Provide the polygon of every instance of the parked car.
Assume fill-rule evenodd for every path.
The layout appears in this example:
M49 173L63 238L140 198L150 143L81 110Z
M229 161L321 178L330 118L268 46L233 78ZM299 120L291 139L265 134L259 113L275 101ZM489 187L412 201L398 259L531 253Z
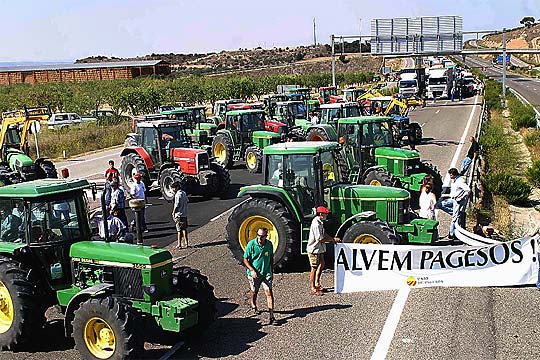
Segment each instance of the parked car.
M74 126L80 126L82 119L78 114L74 113L56 113L52 114L47 123L50 130L58 130L63 129Z
M118 115L112 110L94 110L88 115L82 117L83 122L86 119L95 121L97 120L99 124L103 125L106 124L111 124L118 123L124 121L130 120L129 116L122 115Z

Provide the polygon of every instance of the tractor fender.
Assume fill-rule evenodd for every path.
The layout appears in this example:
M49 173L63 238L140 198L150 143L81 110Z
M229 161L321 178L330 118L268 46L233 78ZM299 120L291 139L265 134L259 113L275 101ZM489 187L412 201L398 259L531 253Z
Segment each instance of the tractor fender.
M377 166L372 166L364 170L364 171L362 175L362 179L365 179L368 173L374 170L385 170L384 166L380 165L375 165Z
M177 163L166 162L168 163L164 163L160 168L158 174L158 179L159 179L161 175L164 170L172 168L179 169L180 173L182 171Z
M128 147L123 149L120 155L122 157L123 157L129 154L134 153L138 154L144 160L145 164L148 169L153 169L154 165L150 156L147 152L143 147L135 146L133 147Z
M72 320L73 320L75 311L78 309L80 304L85 301L91 298L109 294L113 291L114 285L109 283L101 283L85 289L76 294L69 302L66 309L65 314L64 324L65 332L66 337L71 337L73 329L72 326Z
M341 224L336 233L336 237L341 238L343 238L343 236L348 228L355 223L359 221L371 219L371 220L375 220L376 218L376 212L372 211L365 211L354 215L350 217L345 221Z
M300 224L302 217L301 215L300 206L296 203L294 199L290 198L284 191L274 190L270 190L266 188L264 189L241 189L237 197L242 197L248 195L253 198L265 198L276 201L283 204L287 209L295 218Z

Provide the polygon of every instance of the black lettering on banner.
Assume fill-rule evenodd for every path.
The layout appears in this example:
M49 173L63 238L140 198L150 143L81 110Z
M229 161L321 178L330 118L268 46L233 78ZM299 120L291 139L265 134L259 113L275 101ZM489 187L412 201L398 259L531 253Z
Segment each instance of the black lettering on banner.
M501 244L496 246L491 247L489 251L489 253L491 260L494 264L499 265L504 263L509 260L510 252L508 246L505 242ZM496 249L498 248L502 248L504 252L504 256L501 261L497 260L496 255Z
M519 259L512 259L512 262L515 263L520 263L523 259L523 254L521 250L521 242L519 241L514 241L510 243L510 247L513 253L519 257ZM535 241L534 238L533 240L529 240L531 241Z
M476 262L476 266L485 266L488 262L489 259L487 253L485 252L486 248L481 248L477 250L477 256L483 259L483 261L478 261Z
M358 259L357 249L353 249L352 252L353 260L352 258L353 262L352 270L354 271L358 270L362 270L362 268L358 266L357 265L357 257Z
M344 248L341 248L339 252L338 256L336 260L336 265L342 265L346 271L350 270L350 268L346 257Z
M398 252L394 252L393 254L393 258L392 262L391 267L392 270L396 268L401 271L406 261L406 270L411 270L412 268L411 252L410 251L406 253L406 254L401 260Z
M365 270L369 270L373 260L377 251L377 250L372 251L372 254L370 259L368 262L367 257L366 250L364 249L360 249L360 250L364 264Z
M386 257L384 256L389 254L389 251L387 250L379 250L379 257L378 270L389 270L389 268L388 267L384 267L383 264L384 262L388 262L389 261L388 257Z
M465 252L462 250L456 250L454 251L449 253L446 258L446 262L449 268L458 268L463 266L463 259L461 255L457 256L457 264L454 264L452 261L452 256L457 253L463 254Z
M420 269L425 269L425 262L433 258L434 254L433 252L428 250L423 250L425 251L422 251L421 261L420 265Z
M444 263L442 251L438 251L430 265L430 269L433 269L435 263L439 263L439 269L445 269L446 267Z
M475 255L475 250L469 249L471 250L467 250L464 257L465 258L464 265L466 267L470 267L475 266L475 263L470 262L469 258Z

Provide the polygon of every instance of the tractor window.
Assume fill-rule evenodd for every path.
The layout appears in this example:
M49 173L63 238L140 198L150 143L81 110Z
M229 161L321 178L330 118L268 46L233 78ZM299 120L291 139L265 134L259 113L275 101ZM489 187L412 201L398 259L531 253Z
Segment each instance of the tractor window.
M0 222L1 226L0 233L0 241L7 242L18 242L16 243L26 242L26 230L27 218L24 203L22 200L10 200L0 200Z
M150 128L143 128L142 145L144 148L149 149L154 147L154 130Z
M301 104L295 103L297 104L290 104L289 106L289 110L291 114L297 117L298 116L305 116L306 114L306 109L304 105L305 104Z
M160 128L162 144L166 147L167 145L169 148L186 147L190 147L190 143L185 132L182 127L170 126L172 127L164 127Z
M20 135L19 129L18 129L17 125L11 125L6 133L6 144L11 145L19 145L21 140Z
M252 131L265 130L264 119L265 117L263 111L258 113L250 113L241 115L241 131L243 132Z
M341 181L339 174L339 168L335 160L333 152L321 152L321 157L323 176L323 184L325 188L333 185Z
M44 202L36 202L31 204L30 211L31 220L30 235L30 242L35 244L64 241L72 241L81 238L79 219L77 215L77 211L76 204L74 199L68 199L64 200L59 200Z
M359 107L360 106L345 106L347 107L343 107L343 117L347 118L352 117L366 116L367 114L364 109Z
M362 125L362 134L361 132L362 139L361 143L363 148L366 147L373 147L392 146L392 133L387 122L379 122L377 123L370 123Z
M268 163L268 169L267 173L268 179L268 184L275 186L283 187L284 183L283 178L283 157L280 155L275 155L270 157L269 155L267 165Z
M313 170L313 155L290 155L285 157L285 161L284 168L285 172L284 179L284 187L290 190L293 196L301 206L304 214L312 213L312 209L315 205L315 178Z

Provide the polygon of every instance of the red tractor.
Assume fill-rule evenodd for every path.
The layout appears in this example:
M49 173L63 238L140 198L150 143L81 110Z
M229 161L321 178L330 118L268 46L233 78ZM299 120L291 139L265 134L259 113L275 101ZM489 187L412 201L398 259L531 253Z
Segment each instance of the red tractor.
M186 131L185 123L175 120L156 120L136 123L136 133L128 135L126 141L128 145L121 153L122 159L121 166L122 180L125 188L129 189L134 183L133 175L139 172L147 189L151 188L155 181L158 185L164 198L170 202L175 196L171 186L173 182L178 181L187 193L209 197L216 196L227 196L230 185L230 176L228 170L210 158L207 151L192 148L190 139Z
M331 86L327 87L320 87L319 90L319 95L318 99L320 104L326 104L333 103L344 102L344 99L340 96L337 95L337 88L334 86Z

